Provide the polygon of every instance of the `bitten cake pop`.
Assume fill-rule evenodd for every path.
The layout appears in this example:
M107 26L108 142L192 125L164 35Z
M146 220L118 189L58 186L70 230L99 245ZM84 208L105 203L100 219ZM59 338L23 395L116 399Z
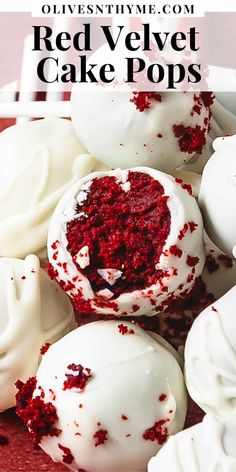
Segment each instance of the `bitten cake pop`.
M37 377L29 379L25 384L18 381L17 412L28 427L32 437L55 461L63 463L72 471L107 472L145 472L148 461L166 441L169 435L181 430L184 423L186 408L186 395L182 372L178 362L178 354L160 336L146 332L135 324L116 321L101 321L85 325L75 330L50 347L44 356L37 373Z
M62 119L45 119L16 125L7 129L0 134L0 153L3 157L0 162L0 256L9 257L18 257L23 258L31 252L41 256L46 256L45 250L49 220L60 198L71 184L88 173L97 168L95 159L87 155L80 156L87 151L77 139L70 121Z
M142 167L123 171L119 169L114 171L93 173L77 182L64 196L59 203L51 220L48 239L48 256L53 269L52 274L72 299L76 308L79 312L91 314L112 314L118 316L132 315L136 316L143 315L151 316L161 311L176 297L184 296L191 287L195 278L201 273L204 263L203 229L201 215L196 201L192 195L191 186L183 184L182 179L177 179L152 169Z
M229 425L226 423L218 421L209 415L206 415L202 423L196 425L169 438L167 443L156 456L150 460L148 467L148 472L214 472L234 472L236 469L236 454L235 449L236 429L235 425Z
M236 150L236 134L234 136L216 139L213 144L215 152L210 159L204 168L200 190L199 201L203 214L207 233L212 240L220 249L231 257L236 255L236 162L235 156Z
M195 321L188 335L185 350L185 361L186 381L189 392L194 401L207 413L211 413L221 419L235 422L236 412L236 350L235 319L234 315L236 300L236 286L203 311Z
M48 347L47 343L51 343L59 339L71 330L75 325L73 309L69 300L58 286L51 281L45 272L39 266L39 261L36 256L30 255L25 260L0 258L0 393L0 412L15 405L15 383L18 378L25 380L30 376L35 375L40 359L40 348L42 352Z
M149 166L164 171L169 171L185 163L196 154L202 154L206 141L211 115L211 106L213 102L213 97L211 93L186 93L180 92L176 93L138 92L114 92L99 89L93 92L85 93L79 85L74 87L72 94L72 121L79 138L85 147L98 159L105 164L114 168L118 167L123 168L134 166Z

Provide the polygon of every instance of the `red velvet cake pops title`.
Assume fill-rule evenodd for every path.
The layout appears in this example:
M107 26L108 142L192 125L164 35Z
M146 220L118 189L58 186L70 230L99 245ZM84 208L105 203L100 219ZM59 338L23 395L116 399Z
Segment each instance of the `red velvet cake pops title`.
M140 87L140 84L147 89L156 84L160 84L167 90L174 90L184 83L187 88L202 81L202 65L199 61L199 33L195 27L190 27L186 33L179 31L155 31L149 23L143 23L139 31L128 31L124 25L111 26L105 25L99 25L99 31L100 43L102 34L102 46L97 48L97 31L93 30L93 25L85 22L77 33L73 34L67 31L63 31L56 34L50 26L33 26L34 38L33 51L42 51L49 54L39 61L37 68L37 74L42 83L60 83L64 84L71 83L112 85L125 84ZM71 63L63 63L61 53L69 51L76 54Z

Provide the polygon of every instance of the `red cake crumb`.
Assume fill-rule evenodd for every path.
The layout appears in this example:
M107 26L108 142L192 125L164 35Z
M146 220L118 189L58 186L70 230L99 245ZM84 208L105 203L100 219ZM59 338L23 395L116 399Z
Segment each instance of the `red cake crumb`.
M182 240L187 232L188 230L188 225L186 222L183 227L180 231L178 237L179 240Z
M213 305L211 308L212 311L217 312L217 310Z
M58 275L59 275L57 270L54 269L51 263L48 263L47 270L48 276L49 276L51 280L57 279Z
M181 258L182 254L182 250L181 249L176 246L178 245L172 245L169 249L170 253L175 256Z
M133 92L133 96L130 100L130 102L134 103L136 105L136 109L142 112L145 110L150 108L151 104L151 100L153 99L159 102L163 101L162 100L162 95L156 92Z
M62 458L63 462L67 464L71 464L74 460L74 456L72 454L70 449L58 443L58 445L59 449L63 451L63 455Z
M191 196L193 195L192 186L189 184L184 183L183 180L179 178L175 178L176 183L180 184L182 188L188 192Z
M159 397L159 401L162 402L166 400L167 399L167 395L163 393L163 395L162 393Z
M91 369L87 368L85 368L81 365L72 364L67 367L67 369L72 371L76 373L74 374L67 374L66 372L65 376L68 378L64 382L63 386L63 390L75 388L79 388L81 390L85 389L86 385L88 381L92 376L91 371Z
M193 267L194 267L199 263L199 259L198 257L194 257L189 255L188 254L186 262L188 266Z
M48 343L46 343L41 347L40 351L41 355L44 355L48 350L51 345L51 344L47 342Z
M101 430L103 429L96 431L93 436L96 441L95 442L95 447L98 447L100 445L105 444L105 443L108 439L108 431L106 430Z
M9 444L9 440L7 436L0 434L0 446L5 446Z
M121 324L119 325L118 326L119 331L122 335L127 334L134 334L134 330L129 328L127 328L129 327L123 324Z
M168 420L167 419L163 419L163 420L156 421L154 425L150 428L145 431L142 437L146 440L153 441L151 442L157 441L158 445L162 445L167 441L168 437L168 430L166 426L165 426Z
M121 416L122 420L127 421L128 419L128 417L126 415L122 414Z
M192 221L190 221L189 223L188 221L189 228L191 233L192 233L197 229L198 225L199 224L197 224Z
M202 154L204 147L206 143L206 128L202 129L198 124L195 128L189 126L185 127L184 125L178 125L174 124L173 127L173 131L176 138L178 138L179 146L180 150L185 153L191 154L195 153Z
M16 395L16 413L22 420L30 430L30 434L35 444L39 444L44 436L60 436L61 431L53 425L57 422L58 418L55 406L49 402L47 403L43 401L42 396L37 396L33 399L33 395L36 385L36 378L34 377L29 379L25 384L19 380L16 382L16 386L19 391Z
M215 258L210 254L209 253L206 257L205 266L210 274L214 272L219 269L220 266L218 262L217 264L216 258Z
M198 225L192 221L189 222L184 224L183 228L180 231L178 237L179 240L182 240L185 236L188 230L192 233L197 229ZM181 183L183 182L182 179L178 179L178 182L176 183Z
M201 92L200 96L206 108L210 108L214 103L215 99L215 97L214 93L210 92Z
M201 96L196 94L194 94L194 104L191 114L192 117L196 112L199 116L200 115L202 110L203 104L202 99L201 101Z
M170 214L167 204L168 197L164 195L164 190L160 183L147 174L129 171L128 177L130 184L130 190L125 192L114 177L108 176L93 180L85 202L76 209L78 213L85 213L86 217L76 218L67 224L67 238L68 244L67 249L75 260L81 247L88 246L91 264L84 269L78 268L89 281L95 293L106 288L110 289L116 297L123 293L143 289L154 284L164 276L163 271L155 270L170 230ZM97 272L102 268L121 270L122 274L111 287ZM91 307L88 300L86 306L79 306L82 296L79 292L74 302L78 310L91 313ZM106 307L119 310L111 301L105 303ZM97 299L96 304L100 303L103 308L105 301Z

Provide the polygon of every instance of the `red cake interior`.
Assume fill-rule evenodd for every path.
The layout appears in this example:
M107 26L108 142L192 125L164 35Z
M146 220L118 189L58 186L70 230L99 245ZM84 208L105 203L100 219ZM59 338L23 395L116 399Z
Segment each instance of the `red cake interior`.
M130 183L130 190L125 192L115 177L109 176L94 179L88 193L87 197L82 206L77 206L77 212L85 214L67 224L67 231L68 249L72 256L76 256L79 250L85 246L89 247L90 264L84 269L78 268L89 280L94 292L107 288L113 292L114 296L118 296L123 293L151 286L163 275L162 271L157 271L155 267L159 259L170 230L170 214L167 204L167 198L164 194L164 190L160 183L147 174L143 173L130 171L127 178ZM118 269L122 274L112 286L98 274L98 269Z

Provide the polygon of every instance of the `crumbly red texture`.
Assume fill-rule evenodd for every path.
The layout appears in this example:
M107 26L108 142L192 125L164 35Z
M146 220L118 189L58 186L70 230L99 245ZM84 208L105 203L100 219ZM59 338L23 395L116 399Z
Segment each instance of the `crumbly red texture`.
M217 310L213 305L211 308L212 311L217 312Z
M127 421L128 419L128 417L126 415L122 414L121 417L122 420Z
M201 92L200 96L206 108L210 108L214 103L215 99L215 97L214 93L210 92Z
M136 107L136 109L142 112L150 108L151 104L151 101L154 100L160 102L162 101L162 95L156 92L133 92L133 96L130 100L130 102L134 103Z
M159 396L159 401L162 402L166 400L167 399L167 395L163 393Z
M194 256L189 255L188 254L187 259L186 261L188 266L191 267L195 267L200 261L198 257L194 257Z
M95 447L97 447L105 443L108 439L108 431L106 430L101 429L97 431L96 431L93 436L95 440Z
M166 425L169 420L167 419L163 419L155 422L153 426L149 428L144 432L143 437L146 440L152 441L152 442L156 441L159 445L164 445L168 438L168 430L166 426Z
M169 248L170 254L171 254L179 258L181 258L182 254L182 250L181 249L176 246L178 245L173 245Z
M189 222L184 224L183 228L180 231L178 237L179 240L182 240L185 236L188 231L188 230L192 233L197 229L198 225L192 221ZM181 182L178 183L182 184L182 181L181 179L179 179ZM192 191L192 188L191 189Z
M18 390L16 397L16 413L22 420L30 430L30 434L35 444L39 444L44 436L59 436L62 431L54 426L58 419L58 418L55 406L49 402L44 402L42 398L44 395L33 397L33 394L36 387L36 378L32 376L25 384L19 380L15 383Z
M134 334L134 330L129 328L127 328L129 327L123 324L119 324L121 325L118 325L119 332L123 335L128 334Z
M51 344L47 342L48 343L46 343L41 347L40 351L41 355L44 355L48 350L51 345Z
M214 255L208 254L206 257L205 266L210 274L218 270L220 266L219 264L213 256Z
M175 178L175 182L178 184L180 184L182 188L188 192L191 196L193 195L192 186L189 184L184 183L182 179L178 178Z
M185 126L182 124L178 125L174 124L173 127L174 136L178 139L179 147L182 152L190 154L196 153L201 154L206 143L206 139L207 129L205 128L201 128L198 124L194 127L189 126Z
M79 388L80 390L84 390L88 381L92 376L91 371L92 370L88 368L84 368L82 365L70 364L72 365L68 365L67 369L75 373L71 374L66 373L65 375L67 379L66 381L65 379L63 386L63 390L75 388Z
M122 189L115 177L108 176L93 180L86 200L83 205L77 207L77 213L85 213L87 217L82 216L68 223L66 236L68 243L67 249L74 258L82 247L88 245L90 258L90 265L84 269L78 268L89 280L94 292L107 288L111 290L116 297L123 293L146 288L154 284L164 276L163 272L155 267L158 262L170 230L170 214L167 204L168 197L164 195L164 190L160 183L147 174L129 171L128 178L130 185L130 189L127 193ZM110 268L122 271L122 275L112 287L98 274L97 270L103 268ZM110 300L106 305L114 303Z
M74 460L74 456L72 454L70 449L58 443L58 448L62 451L63 451L62 461L66 464L71 464Z

